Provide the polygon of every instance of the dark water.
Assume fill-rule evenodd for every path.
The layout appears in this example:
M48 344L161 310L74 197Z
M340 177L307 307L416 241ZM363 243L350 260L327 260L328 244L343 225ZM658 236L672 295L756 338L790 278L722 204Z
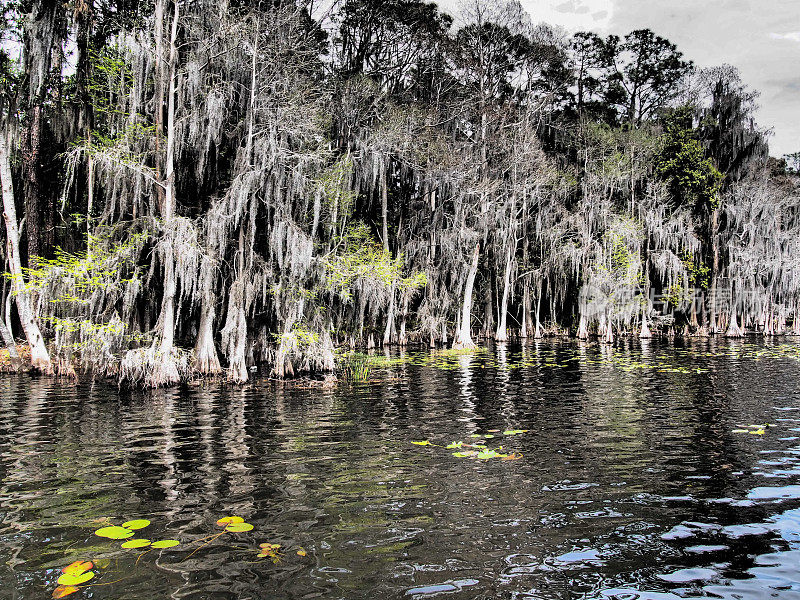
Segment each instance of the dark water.
M0 598L50 598L62 567L78 559L95 561L95 578L70 598L127 599L406 598L673 599L681 597L800 600L800 355L796 346L697 343L609 349L546 344L432 361L424 353L392 368L379 382L326 389L277 388L267 381L240 388L201 386L149 394L118 393L114 388L5 376L0 382ZM180 540L176 548L140 553L93 534L109 518L115 525L138 517L153 521L138 537ZM476 442L475 434L496 435L483 443L523 455L519 460L457 458L443 446L453 441ZM203 540L218 531L217 518L237 514L254 525L253 531ZM279 562L256 556L261 542L281 544ZM763 434L735 433L739 428L768 423ZM528 429L525 434L503 436L506 429ZM437 447L411 444L428 439Z

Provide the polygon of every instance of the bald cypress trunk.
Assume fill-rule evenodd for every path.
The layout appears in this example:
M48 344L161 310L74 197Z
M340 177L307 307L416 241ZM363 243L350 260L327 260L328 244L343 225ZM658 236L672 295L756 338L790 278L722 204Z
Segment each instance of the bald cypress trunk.
M465 285L460 320L453 344L453 348L459 349L470 348L474 348L475 344L471 337L471 319L473 292L474 284L478 269L480 250L480 244L476 244Z
M25 285L20 255L18 222L17 220L8 146L5 132L0 131L0 177L2 185L3 213L7 237L7 253L12 279L12 288L20 320L31 351L31 361L34 368L47 373L52 372L52 364L40 330L35 317L30 297Z

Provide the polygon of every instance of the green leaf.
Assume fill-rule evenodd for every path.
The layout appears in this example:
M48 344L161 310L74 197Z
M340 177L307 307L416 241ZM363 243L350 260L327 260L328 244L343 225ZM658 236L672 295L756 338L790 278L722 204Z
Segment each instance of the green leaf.
M133 520L123 523L122 527L133 530L143 529L151 524L150 520L144 519L136 519L138 520Z
M147 539L132 539L121 544L121 547L125 549L133 549L142 548L150 545L151 541Z
M423 446L431 445L432 444L428 441L426 440L424 441L411 441L412 444Z
M76 575L70 574L63 574L58 578L57 583L61 585L68 586L80 585L90 580L94 577L94 573L92 571L88 571L81 574Z
M114 526L109 526L98 529L94 532L97 536L104 537L111 539L125 539L133 536L134 532L131 530L124 527Z
M446 446L446 449L453 449L460 448L464 445L462 441L455 441Z
M245 532L249 531L253 529L253 525L245 522L240 523L235 523L228 525L225 529L230 532L238 533Z
M167 539L169 540L162 540L155 542L151 544L152 548L161 549L169 548L174 547L181 543L177 540L173 540Z
M486 460L494 458L505 458L507 455L498 452L494 450L484 450L479 452L476 457L477 459Z
M518 435L524 433L525 433L530 430L507 430L503 432L503 435L509 436Z

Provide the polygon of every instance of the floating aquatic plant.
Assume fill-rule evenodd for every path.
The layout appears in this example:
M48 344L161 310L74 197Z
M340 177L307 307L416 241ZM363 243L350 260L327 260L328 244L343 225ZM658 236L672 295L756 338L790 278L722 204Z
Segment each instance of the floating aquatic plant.
M522 458L522 454L512 452L511 454L505 453L502 446L494 449L489 449L484 443L469 443L459 440L452 441L446 445L442 446L433 443L428 440L422 441L411 441L412 444L422 446L443 447L449 450L457 450L450 454L456 458L472 458L480 460L500 459L505 460L517 460ZM470 438L476 440L492 439L496 437L493 433L501 433L496 429L487 434L470 434ZM530 430L524 429L508 429L501 432L505 436L514 436L526 433Z
M147 539L133 539L125 542L121 544L121 547L125 549L137 549L149 546L151 545L151 541Z
M67 586L61 585L54 589L52 594L52 598L57 599L63 598L76 592L80 590L80 588L75 586Z
M63 568L62 572L57 581L58 585L54 590L52 594L52 598L63 598L80 590L78 586L92 580L95 574L92 570L95 565L90 561L84 561L78 560Z
M131 520L126 522L122 524L122 527L132 530L137 530L142 529L147 527L152 523L146 519L137 519L135 520Z
M281 545L279 544L266 543L262 543L258 545L260 549L257 555L258 558L270 558L275 563L279 562L282 555L279 552Z
M767 429L776 426L773 424L766 423L759 425L749 425L745 426L741 425L736 429L732 430L732 433L742 434L763 435L765 434Z
M107 526L96 530L94 533L98 536L116 540L122 539L126 539L134 535L134 531L125 527L115 526Z

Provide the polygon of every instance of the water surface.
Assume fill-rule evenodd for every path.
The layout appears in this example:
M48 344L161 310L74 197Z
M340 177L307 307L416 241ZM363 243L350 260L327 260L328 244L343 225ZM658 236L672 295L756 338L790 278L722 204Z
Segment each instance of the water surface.
M614 348L543 342L525 347L500 347L471 357L408 353L373 382L332 387L282 387L263 379L241 388L203 384L151 393L118 392L113 386L11 376L0 377L0 599L49 598L62 568L76 559L95 561L96 577L70 598L116 599L414 598L660 599L699 598L800 600L800 354L796 345L697 342ZM136 518L152 520L141 537L179 539L179 547L141 553L92 534L100 526ZM523 456L517 460L456 458L444 446L460 440ZM223 535L203 546L225 515L239 515L255 526L252 532ZM256 556L262 542L281 544L279 562ZM505 430L528 430L518 435L502 435Z

